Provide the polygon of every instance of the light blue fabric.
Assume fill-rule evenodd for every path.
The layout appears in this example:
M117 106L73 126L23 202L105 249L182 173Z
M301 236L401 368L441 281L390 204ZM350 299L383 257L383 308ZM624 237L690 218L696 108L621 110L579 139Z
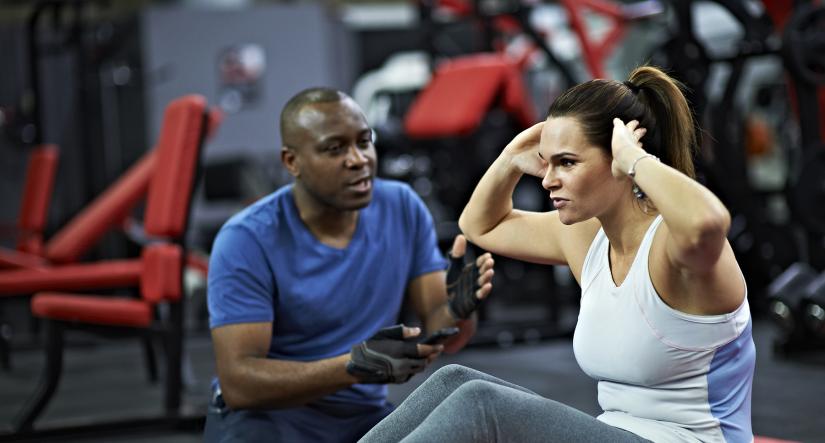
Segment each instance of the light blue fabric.
M720 421L720 425L726 442L751 442L753 437L751 426L751 387L755 364L755 346L752 339L752 322L748 322L747 327L739 337L730 343L719 348L712 359L708 376L708 401L710 405L712 415Z

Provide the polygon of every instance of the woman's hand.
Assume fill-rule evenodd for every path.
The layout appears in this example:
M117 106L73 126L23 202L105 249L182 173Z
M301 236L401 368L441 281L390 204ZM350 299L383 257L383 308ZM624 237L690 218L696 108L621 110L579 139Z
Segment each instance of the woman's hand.
M613 122L614 126L612 135L611 146L613 161L610 169L615 177L621 177L627 174L633 162L641 156L645 154L640 140L646 133L646 128L638 127L640 122L633 120L625 124L620 118L614 118Z
M539 177L544 177L547 169L548 163L540 158L538 154L538 149L544 120L519 133L503 150L502 155L509 156L509 163L523 174L527 174Z

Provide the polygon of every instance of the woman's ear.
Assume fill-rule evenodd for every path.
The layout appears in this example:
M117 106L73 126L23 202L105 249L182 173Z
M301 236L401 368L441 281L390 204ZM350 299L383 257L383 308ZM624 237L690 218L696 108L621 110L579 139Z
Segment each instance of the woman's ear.
M289 173L294 177L299 177L300 173L299 161L298 157L293 149L287 146L282 146L281 153L281 160L284 166Z

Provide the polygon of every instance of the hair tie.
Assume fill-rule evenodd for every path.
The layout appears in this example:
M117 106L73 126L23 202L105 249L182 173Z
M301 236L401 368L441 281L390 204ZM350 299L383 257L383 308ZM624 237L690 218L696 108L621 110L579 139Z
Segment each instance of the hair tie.
M640 88L631 82L629 81L624 81L623 83L634 95L639 93Z

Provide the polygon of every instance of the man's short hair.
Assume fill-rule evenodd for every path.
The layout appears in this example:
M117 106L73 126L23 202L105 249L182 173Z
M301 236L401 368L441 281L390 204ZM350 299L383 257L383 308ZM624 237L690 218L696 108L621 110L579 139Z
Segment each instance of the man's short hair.
M338 90L325 87L314 87L302 91L293 96L286 104L283 109L280 116L280 128L282 143L283 146L289 146L292 136L298 128L297 123L298 116L303 107L310 104L337 102L343 100L349 96Z

